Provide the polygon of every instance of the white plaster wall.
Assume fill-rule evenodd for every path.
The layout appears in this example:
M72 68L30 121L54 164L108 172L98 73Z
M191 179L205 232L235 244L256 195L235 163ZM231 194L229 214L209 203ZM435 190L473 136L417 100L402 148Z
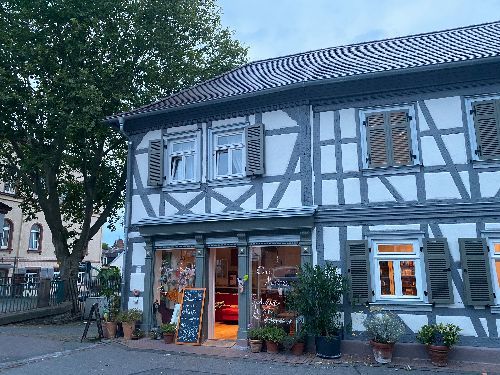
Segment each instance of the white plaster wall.
M355 111L354 107L349 109L344 109L339 111L340 117L340 122L341 138L356 138L356 126L357 128L356 122Z
M324 259L332 261L340 261L340 250L339 231L339 227L324 227L323 230Z
M425 181L426 195L427 199L457 199L461 198L460 194L449 172L440 172L438 173L425 173Z
M302 206L302 202L301 197L302 199L301 188L301 180L291 181L288 186L279 203L277 208L298 207Z
M328 111L326 112L320 112L320 139L321 141L334 139L334 112L332 111Z
M500 223L485 223L485 229L488 230L500 230Z
M212 127L217 127L234 124L244 123L246 122L246 118L243 116L239 116L241 117L236 117L227 119L212 121Z
M256 195L254 194L241 204L242 209L248 211L257 209L256 208Z
M352 329L354 331L358 332L362 332L366 330L363 324L364 320L366 319L367 315L363 313L355 312L356 313L351 313Z
M406 314L398 314L398 315L402 320L410 329L411 331L415 333L420 330L422 326L428 324L428 319L426 315Z
M455 224L439 224L443 237L447 238L448 244L452 257L454 261L459 261L460 259L459 245L458 238L476 238L476 227L475 223L459 223Z
M144 291L144 284L145 274L143 273L131 273L130 276L130 291L138 290L142 292Z
M346 144L341 144L342 156L342 164L344 172L359 171L358 162L357 143L350 143Z
M429 136L421 137L422 161L424 166L429 166L444 165L446 164L433 137Z
M335 146L333 145L325 145L320 147L321 159L321 173L332 173L336 172Z
M282 128L291 127L297 126L297 123L285 112L281 110L276 110L278 111L266 112L262 113L262 120L265 126L266 130L278 129Z
M405 201L415 201L418 199L417 194L416 177L413 175L401 175L397 176L391 176L387 177L388 180L394 188L395 188Z
M211 213L218 213L223 211L226 207L223 203L219 202L217 199L213 198L211 198Z
M205 206L205 198L202 198L201 200L192 207L190 211L195 214L204 214L206 213Z
M143 297L129 297L128 305L128 309L138 309L142 311L143 311Z
M177 208L169 203L167 202L165 202L165 216L172 216L178 213L179 212Z
M300 156L297 160L297 162L295 166L294 173L299 173L300 171Z
M268 208L271 201L279 185L279 182L274 182L270 183L264 183L263 186L263 208Z
M338 203L338 194L337 181L335 180L323 180L322 183L322 204L325 205L337 205Z
M369 226L369 230L372 231L399 231L416 230L420 230L420 225L418 224L403 224L399 225L383 225Z
M471 194L470 190L470 186L469 173L466 171L462 171L460 172L459 173L460 177L463 183L465 188L470 196Z
M489 337L489 331L486 318L479 318L479 320L485 332L487 337Z
M191 124L189 125L177 126L169 128L168 127L166 131L167 133L168 134L183 132L190 132L198 130L198 125L196 124Z
M142 201L140 196L138 195L133 195L132 198L132 204L131 223L133 224L137 223L140 220L148 217L148 215Z
M500 171L495 172L483 172L479 173L480 192L482 197L494 197L500 188Z
M154 212L156 216L159 216L160 200L160 194L151 194L147 196L152 206Z
M287 134L271 136L265 136L265 175L269 176L282 175L284 174L289 163L295 143L297 139L297 133L290 134Z
M132 177L132 181L133 189L137 189L137 186L136 179L133 175Z
M149 148L149 141L152 140L156 140L161 138L161 130L153 130L155 131L150 131L146 133L141 141L137 146L136 149L140 149Z
M462 115L461 103L459 95L454 97L449 97L434 99L426 100L425 103L438 129L444 129L458 127L463 126Z
M144 266L145 264L145 258L146 254L145 247L145 243L133 243L132 246L132 265L135 266Z
M466 164L467 160L466 147L464 135L462 132L457 134L450 134L441 136L444 143L452 159L455 164Z
M144 154L140 154L135 156L136 161L138 168L139 175L141 179L142 185L144 187L146 187L148 182L147 180L148 174L148 154L146 153ZM135 170L135 166L134 164L134 168Z
M356 204L361 203L360 187L360 183L359 179L355 178L349 178L343 180L344 186L344 196L345 204Z
M249 190L252 186L250 185L241 185L237 186L231 186L219 188L215 188L214 190L218 193L229 199L229 200L234 201Z
M129 238L134 238L141 237L139 232L129 232L128 237Z
M421 108L419 104L417 107L417 113L419 126L419 130L421 131L425 131L430 129L424 116L421 110Z
M362 234L362 227L360 226L348 226L347 229L347 240L361 240L363 239Z
M192 200L200 193L198 192L181 192L177 193L170 193L169 195L183 205L186 205Z
M368 190L368 198L370 202L376 202L395 201L395 199L378 177L373 178L367 178Z
M462 330L459 335L477 337L477 333L474 328L474 327L470 318L465 316L444 316L436 315L436 323L450 324L449 323L458 325Z

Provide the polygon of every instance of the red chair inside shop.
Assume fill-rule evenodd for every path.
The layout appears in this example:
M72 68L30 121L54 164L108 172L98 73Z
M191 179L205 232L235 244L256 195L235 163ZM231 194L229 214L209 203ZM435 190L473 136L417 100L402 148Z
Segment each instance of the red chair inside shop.
M221 293L215 292L215 322L238 322L238 293Z

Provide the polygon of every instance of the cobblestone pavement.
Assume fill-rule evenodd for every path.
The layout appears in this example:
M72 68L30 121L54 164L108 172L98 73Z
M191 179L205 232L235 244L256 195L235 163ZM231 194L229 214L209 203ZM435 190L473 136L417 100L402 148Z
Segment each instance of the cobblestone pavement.
M189 346L166 345L161 341L155 341L147 339L125 342L121 339L98 342L87 341L80 344L80 338L84 327L81 322L57 326L20 325L0 327L0 374L32 374L43 375L72 374L118 374L122 375L145 374L224 374L294 375L298 374L387 375L408 373L417 375L433 373L450 374L494 374L496 369L487 369L480 366L463 366L454 363L451 368L441 369L427 367L415 368L413 362L409 369L402 363L396 363L391 366L377 366L352 358L346 358L333 362L321 360L311 355L296 357L284 354L271 355L266 353L254 354L234 348L195 347ZM94 323L89 333L89 338L97 335Z

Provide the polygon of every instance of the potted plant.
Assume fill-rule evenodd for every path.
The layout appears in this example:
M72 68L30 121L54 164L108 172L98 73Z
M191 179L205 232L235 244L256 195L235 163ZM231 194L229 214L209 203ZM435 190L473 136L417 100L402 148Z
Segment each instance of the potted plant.
M162 337L162 333L159 327L154 327L150 330L149 335L149 337L153 340L160 340Z
M279 353L279 345L287 335L283 328L275 326L268 326L261 329L262 339L266 341L266 347L268 353Z
M291 349L292 354L299 356L303 354L305 346L305 338L306 338L305 334L301 331L302 332L297 332L294 337L294 341L293 345Z
M163 336L165 344L171 344L174 342L174 338L176 331L177 328L175 324L170 323L166 323L161 325L160 329L163 334Z
M129 340L133 337L132 336L136 324L142 317L142 311L138 309L130 309L130 310L122 312L117 316L117 321L122 323L123 332L124 336L124 339Z
M253 353L257 353L261 351L263 342L262 341L262 329L260 328L252 328L248 330L247 334L249 342L251 352Z
M390 363L392 360L392 356L394 345L405 332L405 326L398 316L390 312L378 310L367 316L363 323L367 333L371 339L370 342L373 352L375 361L379 363Z
M442 367L448 365L448 355L451 347L457 343L459 339L459 332L462 330L457 325L440 323L438 324L428 324L423 326L417 333L417 340L421 343L426 345L426 348L433 365Z
M340 303L343 295L347 288L347 279L341 275L337 268L327 263L323 268L318 265L314 266L307 264L303 266L298 274L298 280L292 284L292 289L288 297L288 303L290 310L295 311L304 318L304 323L303 327L306 333L315 337L317 356L324 358L337 358L341 356L340 347L341 340L340 335L342 329L340 309Z
M140 338L144 337L144 331L138 328L136 328L132 333L131 339L136 340L140 339Z

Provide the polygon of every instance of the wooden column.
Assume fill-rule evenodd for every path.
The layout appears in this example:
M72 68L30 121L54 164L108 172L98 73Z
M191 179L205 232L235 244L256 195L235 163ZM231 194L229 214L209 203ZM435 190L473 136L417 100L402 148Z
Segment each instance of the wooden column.
M237 338L240 340L246 345L248 322L249 324L251 289L250 280L247 280L244 284L244 289L243 293L238 292L238 322L239 324ZM241 281L250 273L249 256L249 249L246 233L237 233L238 241L238 277Z
M312 252L312 246L311 231L309 230L304 230L300 232L300 240L299 244L301 248L301 266L305 265L306 264L312 264L313 259Z
M196 254L196 261L195 284L195 288L208 288L208 249L205 244L204 236L198 234L195 238L196 242L195 246ZM208 336L208 316L209 296L208 289L205 295L206 296L205 305L202 318L202 324L201 341L207 340Z
M154 271L154 252L153 239L150 237L145 237L145 243L146 241L145 250L146 250L144 272L145 276L144 281L143 304L143 328L146 332L150 331L153 324L153 293Z

